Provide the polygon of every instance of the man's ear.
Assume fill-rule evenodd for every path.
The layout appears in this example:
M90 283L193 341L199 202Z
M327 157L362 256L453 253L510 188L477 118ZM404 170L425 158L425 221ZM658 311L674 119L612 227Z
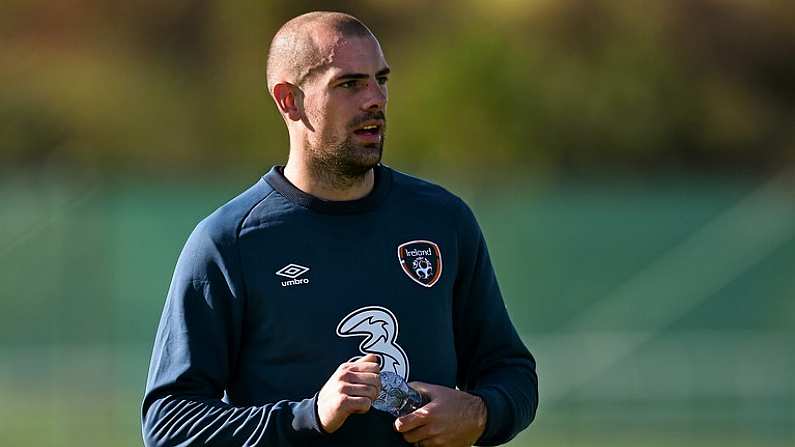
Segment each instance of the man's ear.
M303 97L300 88L290 83L283 82L273 86L273 95L280 112L287 116L290 120L295 121L301 120L303 115L302 108Z

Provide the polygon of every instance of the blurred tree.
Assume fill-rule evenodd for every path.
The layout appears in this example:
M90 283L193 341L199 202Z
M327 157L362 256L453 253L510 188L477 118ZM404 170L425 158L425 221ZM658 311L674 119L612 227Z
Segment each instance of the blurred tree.
M619 167L648 170L673 167L692 169L767 169L792 158L795 110L795 6L790 2L739 0L694 0L627 2L617 0L447 3L349 1L323 6L355 13L375 29L395 70L391 85L388 161L403 166L438 165L472 170L486 162L491 166L520 168L530 166L562 170ZM314 7L308 3L221 2L210 0L148 1L125 4L80 0L64 5L46 2L11 0L0 22L4 48L0 55L0 130L3 139L0 161L7 167L44 163L153 172L188 172L198 169L263 167L286 156L287 135L264 87L264 61L269 38L283 21Z

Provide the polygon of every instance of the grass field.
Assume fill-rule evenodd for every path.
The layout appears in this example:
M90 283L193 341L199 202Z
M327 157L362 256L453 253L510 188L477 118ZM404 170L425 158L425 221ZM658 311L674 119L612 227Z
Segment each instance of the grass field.
M38 445L45 446L118 446L141 445L137 414L140 395L132 390L122 392L118 388L103 394L85 383L85 389L74 388L69 391L63 389L44 391L2 389L3 405L0 410L0 417L3 422L0 432L0 444L7 446ZM617 413L607 417L595 417L581 412L560 410L543 410L532 427L521 434L510 445L516 447L534 446L559 447L688 446L715 447L753 446L758 447L790 447L794 440L791 427L788 432L782 427L749 427L748 422L731 425L722 424L708 417L695 417L685 421L671 422L664 419L639 421L636 415Z
M674 178L637 183L565 182L555 186L524 185L509 191L463 191L481 221L513 320L539 362L542 406L534 426L511 444L515 446L786 446L795 445L795 363L795 213L790 196L776 194L756 181ZM154 330L178 251L195 222L242 187L242 183L220 185L56 184L19 180L0 183L0 286L0 445L95 446L140 445L138 412Z

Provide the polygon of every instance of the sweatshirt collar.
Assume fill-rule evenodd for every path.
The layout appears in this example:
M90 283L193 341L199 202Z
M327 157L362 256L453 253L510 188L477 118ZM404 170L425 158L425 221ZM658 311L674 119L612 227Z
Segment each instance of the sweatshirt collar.
M391 186L392 178L391 169L379 163L374 169L374 184L372 190L364 197L348 201L333 201L321 199L306 193L295 186L284 176L284 166L278 165L273 167L262 178L266 182L284 197L297 205L325 214L353 214L362 213L373 209L381 203L388 193Z

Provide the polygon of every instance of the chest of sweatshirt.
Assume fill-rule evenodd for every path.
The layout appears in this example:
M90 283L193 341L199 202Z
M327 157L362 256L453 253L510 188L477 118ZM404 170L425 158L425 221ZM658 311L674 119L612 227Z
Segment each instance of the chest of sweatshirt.
M279 399L300 399L315 393L339 364L366 353L377 353L382 360L382 367L394 370L409 379L455 387L456 366L453 326L454 291L459 257L456 231L448 215L439 211L396 204L381 206L377 211L350 215L325 215L306 210L297 210L242 232L238 244L245 293L242 342L228 394L248 404ZM426 249L435 244L430 271L412 272L410 257L400 256L399 249ZM431 281L421 279L430 273Z

